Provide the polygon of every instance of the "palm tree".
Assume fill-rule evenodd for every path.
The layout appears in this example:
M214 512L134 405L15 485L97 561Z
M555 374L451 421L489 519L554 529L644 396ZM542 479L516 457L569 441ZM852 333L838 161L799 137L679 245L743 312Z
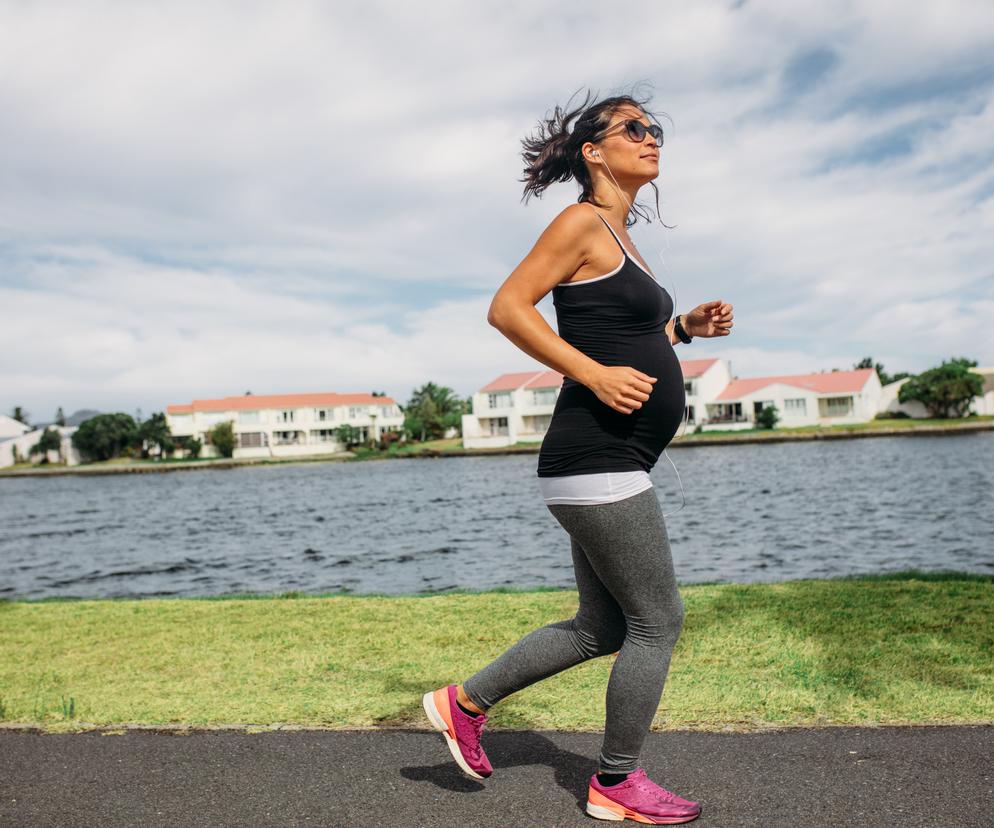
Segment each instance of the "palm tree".
M413 432L420 432L422 442L430 435L434 437L441 437L448 427L454 426L458 427L461 422L461 417L466 408L464 400L458 397L451 388L429 382L414 390L405 410L406 420L405 425Z

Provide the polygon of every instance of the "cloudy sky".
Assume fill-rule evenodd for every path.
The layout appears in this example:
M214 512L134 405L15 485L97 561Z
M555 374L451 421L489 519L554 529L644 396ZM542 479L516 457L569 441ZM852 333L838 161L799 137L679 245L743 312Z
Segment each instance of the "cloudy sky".
M582 2L295 2L0 3L0 411L20 404L38 421L83 407L149 413L171 403L226 394L382 390L404 403L414 387L430 380L467 395L499 373L540 367L485 322L490 298L553 217L578 196L572 181L522 205L520 141L546 112L581 88L611 95L644 81L654 109L670 116L659 179L663 220L676 229L639 224L631 235L681 311L713 298L734 303L734 335L677 346L680 357L725 356L738 377L848 368L866 355L895 370L921 371L955 355L994 365L994 4L987 2L659 2L628 6ZM555 327L551 296L538 306Z

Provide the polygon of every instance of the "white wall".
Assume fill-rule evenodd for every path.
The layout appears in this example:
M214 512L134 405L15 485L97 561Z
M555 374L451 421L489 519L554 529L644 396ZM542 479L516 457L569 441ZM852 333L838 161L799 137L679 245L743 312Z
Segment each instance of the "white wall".
M897 399L900 387L912 378L908 377L889 383L882 387L881 394L878 401L878 411L892 414L900 412L904 413L913 418L926 418L931 415L923 404L917 400L901 403Z
M551 388L520 388L512 391L494 392L496 405L491 407L491 392L477 392L473 397L473 414L462 416L463 444L464 448L475 448L509 446L519 442L542 442L548 427L559 391L559 386ZM506 418L506 434L491 434L490 419ZM550 400L543 402L543 398Z
M0 415L0 440L12 437L17 437L29 432L32 430L29 426L11 417L4 415Z
M29 458L30 448L37 444L45 429L37 429L23 434L21 436L7 439L0 442L0 467L8 467L14 465L13 452L15 445L21 462L30 459L34 462L40 461L41 456L37 454ZM49 427L58 431L61 436L61 452L53 451L48 451L48 462L57 463L64 459L67 465L77 465L82 461L78 452L71 444L71 434L76 431L77 427L73 426L62 427L53 425Z
M730 365L726 360L720 359L708 367L704 373L696 377L685 378L685 385L689 384L691 388L686 393L686 405L694 409L694 419L687 426L699 424L707 418L706 404L714 400L728 384L731 380Z

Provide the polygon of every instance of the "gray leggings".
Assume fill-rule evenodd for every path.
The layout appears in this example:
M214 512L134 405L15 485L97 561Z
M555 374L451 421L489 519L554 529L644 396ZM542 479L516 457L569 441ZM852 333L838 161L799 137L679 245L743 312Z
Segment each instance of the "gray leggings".
M580 604L575 617L536 629L462 684L466 695L481 709L489 708L504 697L586 660L620 651L611 671L606 698L606 720L598 772L627 773L636 770L641 749L660 701L672 653L683 624L684 606L676 585L669 542L661 507L653 488L618 502L594 505L551 505L547 507L569 535Z

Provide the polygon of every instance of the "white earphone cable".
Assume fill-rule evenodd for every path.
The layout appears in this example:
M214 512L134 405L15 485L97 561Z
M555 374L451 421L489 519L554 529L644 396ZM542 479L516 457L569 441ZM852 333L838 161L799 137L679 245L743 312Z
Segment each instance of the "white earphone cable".
M671 512L664 512L664 517L669 517L683 509L686 504L686 494L679 471L673 461L664 448L663 454L669 462L675 473L679 484L682 501L680 506ZM676 308L677 304L675 284L662 249L658 249L657 252L663 265L663 269L672 288L673 313L671 317L676 318L677 314ZM633 205L616 181L610 168L606 161L602 159L604 166L607 170L613 182L616 189L621 195L628 207L626 215L631 212ZM685 403L684 411L680 426L675 436L681 436L685 432L688 419L688 407ZM668 249L668 238L664 235L665 245ZM596 150L592 153L599 156Z

